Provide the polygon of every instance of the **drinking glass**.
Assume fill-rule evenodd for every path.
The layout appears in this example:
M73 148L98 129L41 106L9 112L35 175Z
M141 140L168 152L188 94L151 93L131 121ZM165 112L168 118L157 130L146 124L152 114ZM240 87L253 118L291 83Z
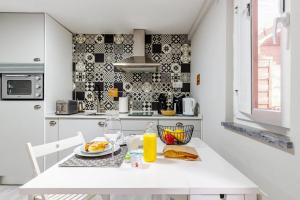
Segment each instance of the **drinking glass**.
M105 121L104 136L108 142L110 142L112 145L112 162L114 162L114 157L115 145L117 145L120 138L121 138L122 134L122 130L121 121L119 117L118 116L110 115L112 116L108 116Z

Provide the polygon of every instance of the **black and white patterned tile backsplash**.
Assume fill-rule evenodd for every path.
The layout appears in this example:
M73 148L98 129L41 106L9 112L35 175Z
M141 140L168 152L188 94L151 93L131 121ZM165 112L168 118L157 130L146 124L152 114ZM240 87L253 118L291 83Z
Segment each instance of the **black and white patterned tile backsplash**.
M120 95L124 96L129 95L133 98L135 110L148 110L157 108L158 97L160 93L178 93L188 95L190 94L190 63L191 53L190 42L186 34L178 35L172 34L159 35L161 34L146 35L145 40L145 53L157 62L161 63L158 73L124 73L117 70L112 63L117 62L125 58L133 56L133 34L75 34L73 37L73 79L76 86L76 99L84 101L86 111L96 109L98 97L103 103L106 110L118 110L118 98L110 97L108 93L109 88L118 88ZM183 89L173 89L172 82L179 80L183 82ZM75 98L75 91L72 96Z

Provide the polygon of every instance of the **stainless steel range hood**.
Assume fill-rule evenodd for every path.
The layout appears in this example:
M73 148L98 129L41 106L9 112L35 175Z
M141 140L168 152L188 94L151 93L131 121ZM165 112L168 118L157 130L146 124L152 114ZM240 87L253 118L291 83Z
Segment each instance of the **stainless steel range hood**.
M134 29L134 34L133 41L134 39L133 50L133 56L122 60L120 62L114 63L113 63L115 67L121 71L128 72L158 72L158 69L161 63L157 63L150 58L145 55L145 30L141 29Z

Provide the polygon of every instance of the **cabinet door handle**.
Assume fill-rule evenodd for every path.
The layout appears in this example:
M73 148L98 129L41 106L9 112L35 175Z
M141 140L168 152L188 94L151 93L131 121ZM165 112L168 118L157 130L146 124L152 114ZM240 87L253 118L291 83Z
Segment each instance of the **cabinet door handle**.
M34 58L33 60L34 62L38 62L42 59L38 58Z
M177 121L176 126L183 126L183 123L179 122L178 123Z
M41 109L41 105L34 105L34 110L37 110Z
M56 122L54 121L50 121L49 124L51 126L55 126L56 124Z
M98 126L103 127L104 127L105 123L106 122L98 122Z

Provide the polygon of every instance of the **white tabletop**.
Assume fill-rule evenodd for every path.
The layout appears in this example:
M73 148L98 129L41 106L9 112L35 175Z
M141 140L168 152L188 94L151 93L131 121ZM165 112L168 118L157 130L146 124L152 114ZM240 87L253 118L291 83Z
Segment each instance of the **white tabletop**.
M258 188L255 184L226 161L208 146L198 138L193 138L189 145L196 148L201 158L201 161L187 161L171 159L166 159L161 155L158 156L157 162L149 164L145 169L132 168L129 164L123 163L120 168L75 167L59 167L56 165L47 170L21 187L21 191L28 194L41 193L89 193L112 194L206 194L251 194L258 193ZM158 141L158 152L162 151L164 145Z

